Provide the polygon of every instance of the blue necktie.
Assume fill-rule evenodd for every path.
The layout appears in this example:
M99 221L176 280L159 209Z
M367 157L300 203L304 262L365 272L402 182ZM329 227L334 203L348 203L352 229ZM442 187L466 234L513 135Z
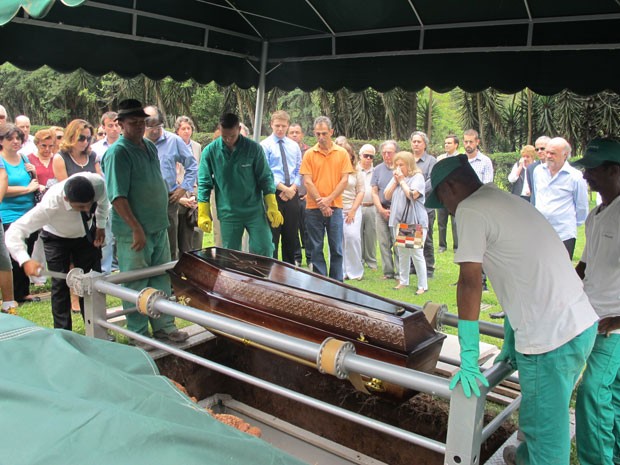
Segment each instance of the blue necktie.
M286 153L284 149L284 139L279 139L278 142L280 150L282 161L282 165L284 173L284 182L287 187L290 187L290 174L288 168Z

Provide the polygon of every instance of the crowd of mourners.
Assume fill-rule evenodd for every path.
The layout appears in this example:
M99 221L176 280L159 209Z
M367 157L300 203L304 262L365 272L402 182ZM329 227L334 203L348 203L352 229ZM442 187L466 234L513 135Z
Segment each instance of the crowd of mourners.
M178 117L172 133L165 129L161 110L132 99L121 101L117 110L104 113L98 126L77 118L64 128L53 126L30 135L30 120L22 114L9 123L6 110L0 105L0 236L0 285L3 313L16 314L19 303L38 300L29 292L31 282L39 283L46 270L67 273L73 265L86 271L129 271L166 263L203 244L203 232L213 233L216 246L272 257L338 281L364 279L365 269L381 270L383 280L394 280L394 289L404 292L413 273L417 283L409 298L426 293L435 272L435 254L448 250L447 227L451 221L453 258L460 270L456 285L461 366L450 386L468 397L489 385L478 364L480 298L490 280L503 311L491 316L504 319L505 341L498 359L519 370L523 398L520 411L521 445L504 450L507 464L568 464L570 451L569 410L571 395L579 376L584 374L577 397L577 447L581 465L618 463L620 456L620 177L620 142L597 138L589 143L582 158L570 164L571 146L564 138L540 136L533 145L526 145L508 177L511 193L496 188L492 160L481 152L479 134L473 129L444 137L445 154L429 155L427 134L414 130L405 148L392 140L354 150L345 136L336 137L329 117L320 116L313 122L314 147L304 144L304 130L281 109L270 116L271 134L257 144L234 113L222 114L212 142L203 149L192 138L195 127L190 117ZM134 312L127 313L127 327L140 336L131 342L148 351L148 337L182 343L188 336L169 315L156 319ZM73 302L65 280L53 277L51 303L55 328L72 330L71 311L83 312L83 300ZM162 275L126 283L132 289L154 288L171 294L169 277ZM572 264L578 227L585 223L586 246L575 270ZM588 186L599 194L596 208L589 212ZM437 219L437 249L432 234Z

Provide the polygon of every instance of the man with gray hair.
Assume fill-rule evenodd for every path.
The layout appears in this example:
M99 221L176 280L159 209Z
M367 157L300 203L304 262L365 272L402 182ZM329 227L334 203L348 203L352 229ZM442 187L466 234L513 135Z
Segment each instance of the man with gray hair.
M179 136L164 129L164 120L160 110L155 106L144 107L144 112L147 113L145 136L154 143L157 149L162 175L167 186L169 198L168 207L168 218L169 222L168 235L172 260L176 260L178 256L178 215L179 201L188 192L192 192L197 178L198 164L192 153L185 143ZM177 182L177 162L184 166L185 172L181 183Z
M547 143L551 140L548 136L543 135L536 139L535 144L535 150L539 159L527 167L526 175L528 183L530 187L530 203L535 204L535 196L533 180L533 173L535 168L542 163L545 163L546 159L546 147Z
M587 216L589 207L588 202L587 185L580 171L572 167L567 161L571 153L571 145L565 140L559 136L548 141L546 145L546 163L537 166L533 174L533 186L536 193L535 206L545 217L553 227L563 242L572 261L576 241L577 227L584 223Z
M433 167L438 162L435 158L427 153L427 148L429 144L428 136L422 131L414 131L410 137L410 143L417 167L421 170L425 181L425 196L429 193L431 188L430 181L430 177ZM433 237L433 227L435 219L435 209L427 208L428 220L428 230L423 249L427 270L427 274L428 278L433 278L435 265Z
M15 118L15 125L24 132L25 138L24 143L21 148L17 153L21 155L27 156L31 154L35 154L39 151L34 143L34 137L30 134L31 124L30 119L24 115L20 115Z
M312 270L316 273L327 276L327 268L323 251L325 232L327 235L330 254L330 262L329 277L339 281L343 281L343 234L342 195L348 180L348 176L353 170L347 151L332 142L333 129L331 120L323 115L314 120L314 133L318 143L308 150L304 155L299 173L302 175L307 191L306 204L306 227L311 255Z
M394 238L389 226L390 210L391 202L386 199L384 195L385 189L393 178L393 171L394 167L393 158L398 149L398 145L396 141L392 140L386 140L380 146L380 152L383 158L383 162L375 167L371 181L373 200L376 210L376 233L379 244L383 275L383 279L393 279L395 276L394 269L398 270L399 262L398 256L394 250Z

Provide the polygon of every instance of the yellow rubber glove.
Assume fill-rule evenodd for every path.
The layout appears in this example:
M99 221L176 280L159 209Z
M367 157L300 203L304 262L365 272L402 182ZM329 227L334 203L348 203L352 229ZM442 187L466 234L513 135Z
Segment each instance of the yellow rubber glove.
M204 232L209 233L212 231L212 221L210 209L210 202L198 202L198 221L197 223L199 228L203 230Z
M282 214L279 211L276 199L275 194L268 194L264 196L264 200L267 208L267 217L269 221L272 228L276 228L282 225L284 221Z

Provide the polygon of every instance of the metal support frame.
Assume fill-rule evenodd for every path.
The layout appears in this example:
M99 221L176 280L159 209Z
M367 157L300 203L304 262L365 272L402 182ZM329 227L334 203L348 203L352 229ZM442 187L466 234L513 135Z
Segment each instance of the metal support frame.
M160 274L173 267L175 261L164 265L107 276L92 272L82 276L83 288L88 292L85 296L85 323L87 336L105 339L108 330L112 330L213 370L357 423L394 436L416 445L445 454L445 465L480 465L480 446L520 404L520 396L497 417L483 428L483 420L486 394L512 372L512 368L505 363L497 364L483 373L489 382L489 387L480 386L482 397L465 398L462 389L448 390L449 380L440 377L356 355L354 351L343 354L339 362L347 373L357 373L380 378L386 381L414 390L427 393L450 400L447 439L445 444L420 435L403 430L323 402L184 351L175 347L140 335L107 321L105 295L109 294L130 302L136 302L140 292L121 286L120 282L126 282ZM155 301L153 307L159 312L181 318L215 330L250 340L315 363L322 344L307 341L218 315L202 311L162 298ZM496 335L500 326L491 324L484 330ZM446 313L443 318L445 324L453 324L454 315Z
M262 123L262 115L264 106L265 94L266 69L267 65L268 49L269 44L266 40L262 42L260 66L259 79L257 87L255 112L254 129L253 137L256 142L260 142L261 129Z

